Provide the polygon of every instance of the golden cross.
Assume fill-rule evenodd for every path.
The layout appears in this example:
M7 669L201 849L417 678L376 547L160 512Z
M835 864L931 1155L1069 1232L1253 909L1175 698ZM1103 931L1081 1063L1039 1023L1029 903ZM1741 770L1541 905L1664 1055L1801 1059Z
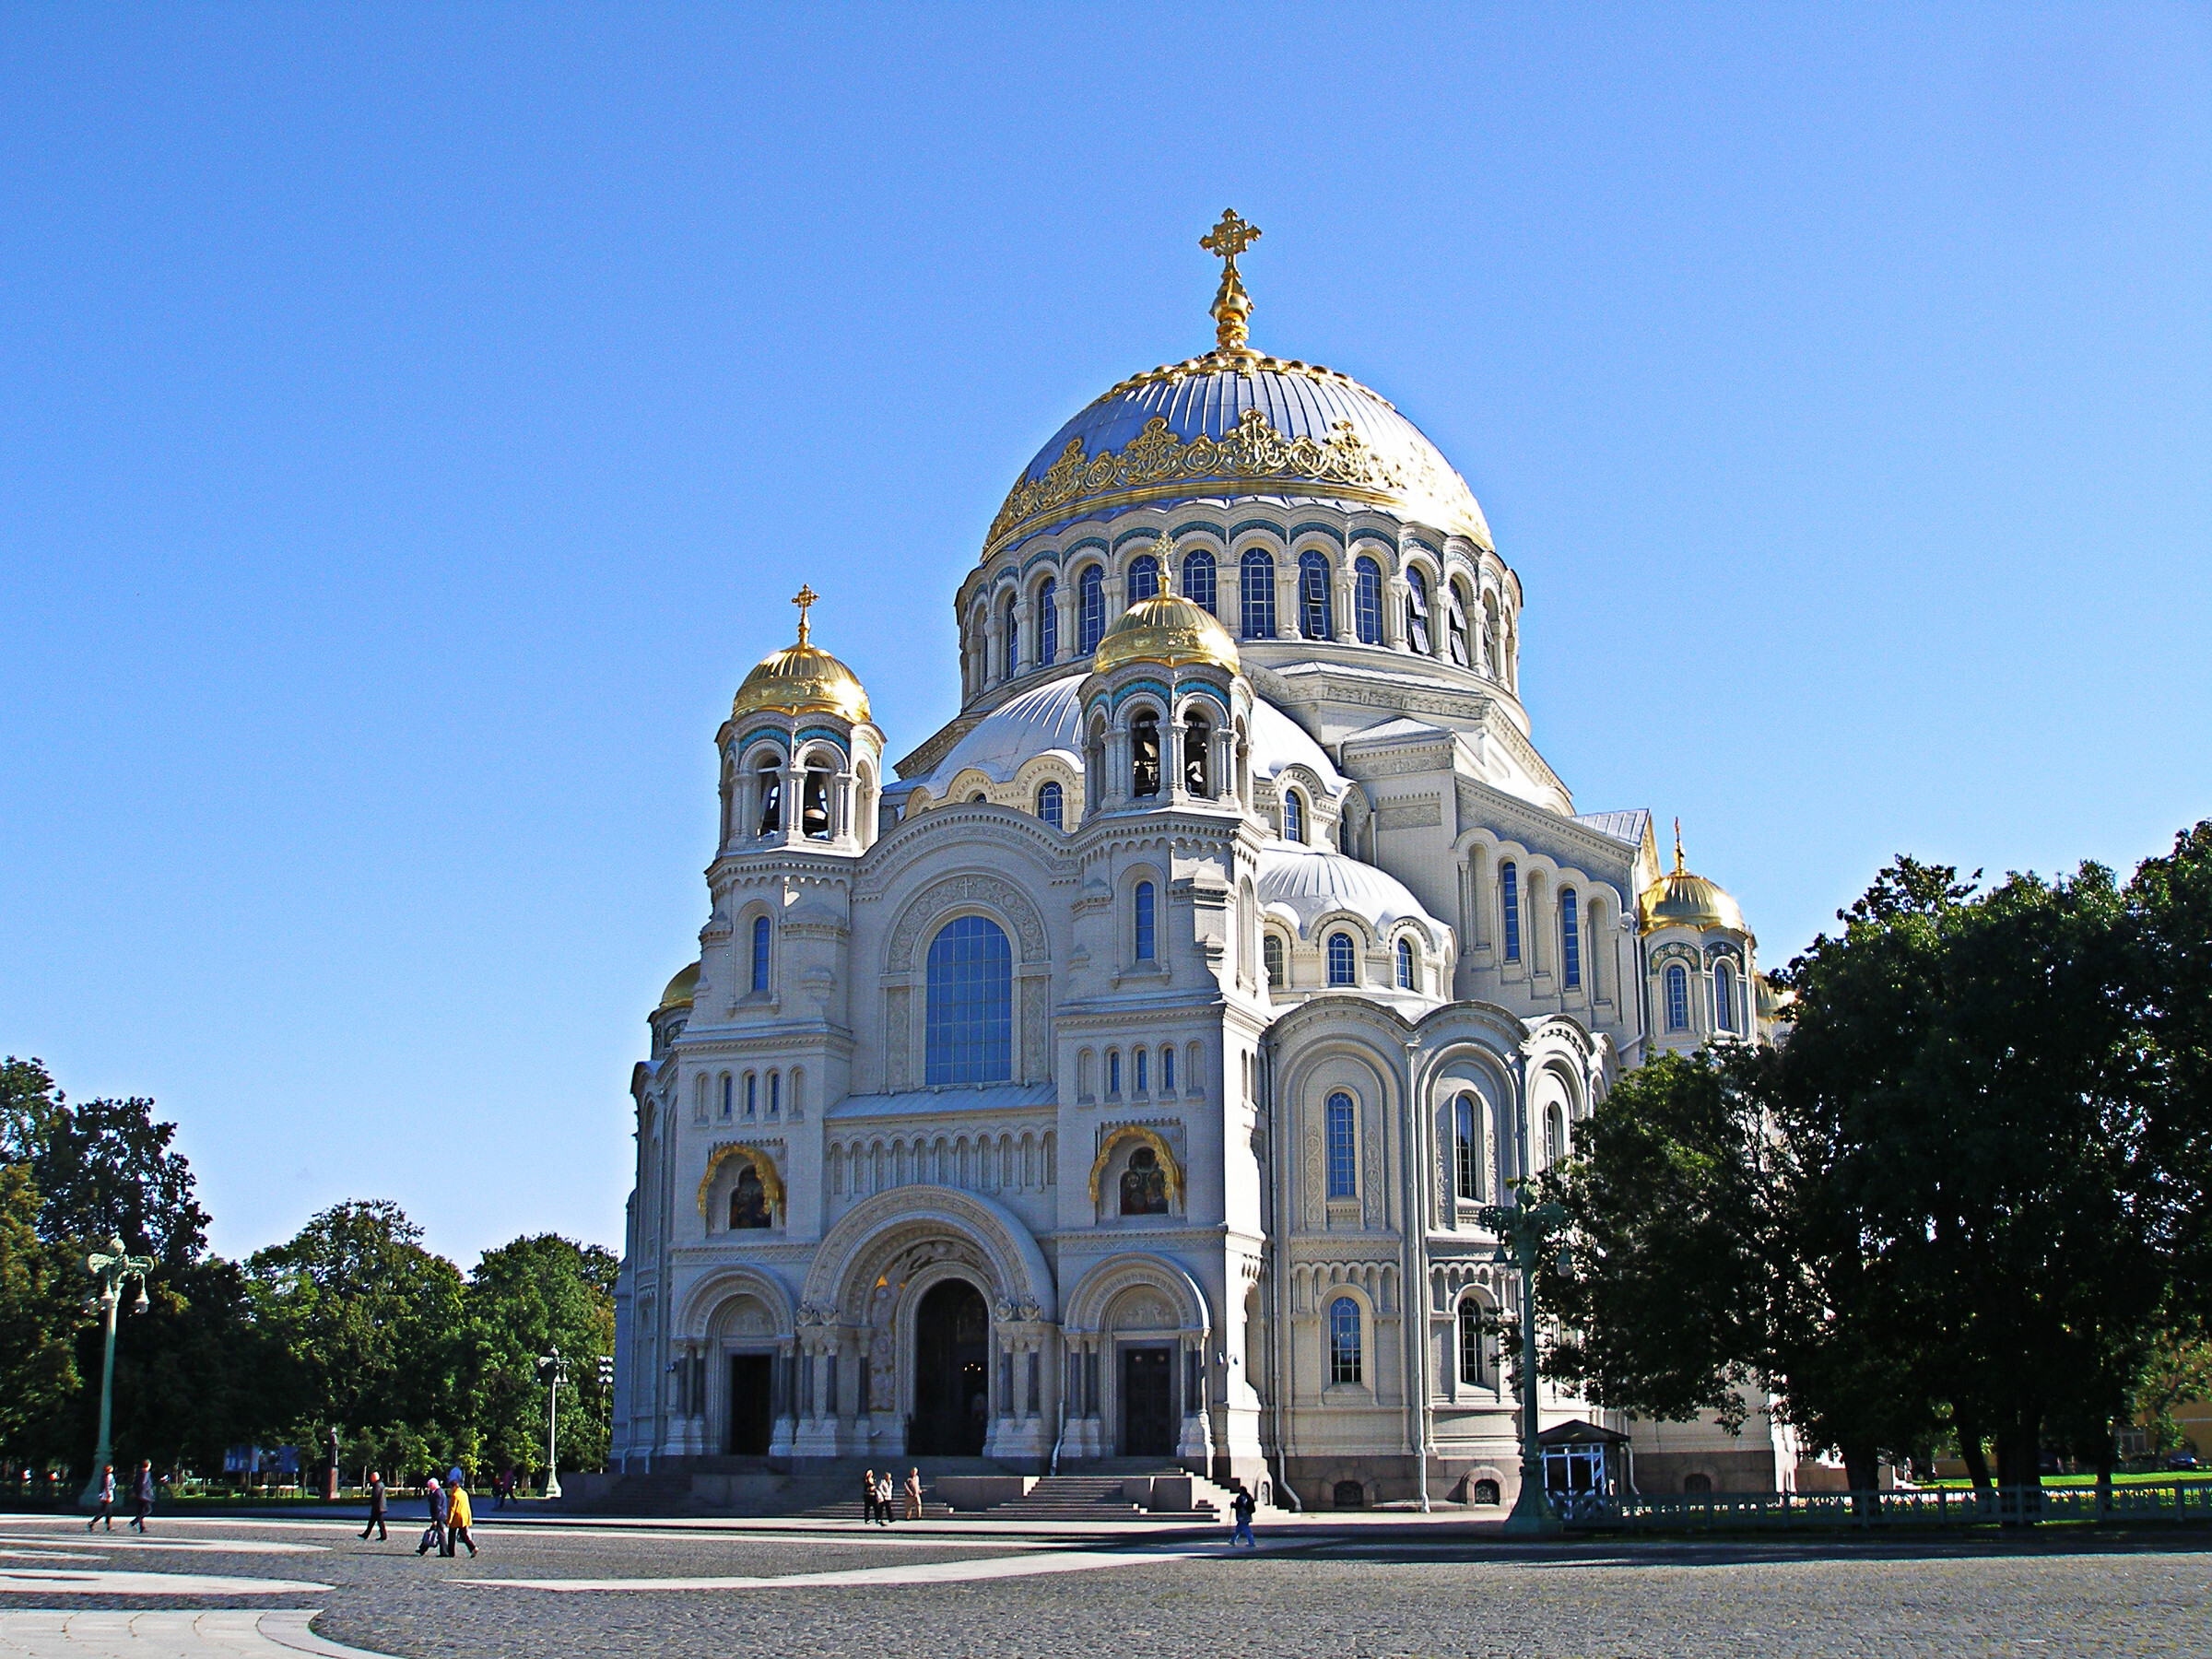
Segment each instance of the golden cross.
M1675 874L1684 874L1684 859L1680 820L1677 816L1674 820L1675 844Z
M799 609L798 643L803 646L807 643L809 636L808 610L820 597L804 583L801 589L792 601Z
M1211 232L1201 239L1200 247L1228 261L1228 269L1234 270L1234 260L1263 234L1261 230L1241 218L1233 209L1225 209L1220 220Z
M1218 351L1225 356L1249 360L1255 357L1249 346L1247 321L1254 306L1242 286L1236 260L1263 233L1231 209L1226 209L1214 230L1201 238L1200 247L1224 260L1223 275L1210 312L1218 324Z

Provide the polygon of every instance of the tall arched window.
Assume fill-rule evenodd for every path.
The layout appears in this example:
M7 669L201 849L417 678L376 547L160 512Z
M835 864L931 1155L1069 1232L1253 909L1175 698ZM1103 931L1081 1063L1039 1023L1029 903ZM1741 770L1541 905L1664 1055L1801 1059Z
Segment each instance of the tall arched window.
M1363 556L1355 561L1355 628L1359 641L1371 645L1382 644L1382 577L1379 565L1373 559Z
M724 1073L720 1077L720 1116L725 1122L733 1117L733 1079L730 1074Z
M1520 900L1517 865L1509 860L1500 866L1500 899L1504 960L1518 962L1521 959Z
M1038 588L1036 599L1039 638L1038 666L1049 666L1056 661L1058 641L1057 582L1048 577Z
M1185 555L1182 563L1183 596L1209 613L1217 613L1217 567L1213 553L1199 547Z
M1211 797L1209 764L1212 732L1210 723L1203 713L1193 712L1186 719L1183 730L1183 789L1190 794L1203 798Z
M1140 1095L1148 1093L1149 1058L1150 1050L1139 1048L1134 1051L1134 1074L1135 1092Z
M1333 611L1330 566L1326 556L1317 550L1308 550L1299 559L1300 626L1304 637L1312 640L1333 639Z
M1462 1093L1456 1100L1453 1108L1453 1150L1454 1191L1461 1200L1478 1201L1482 1195L1480 1146L1477 1100L1473 1095Z
M1103 632L1105 618L1102 568L1095 563L1086 567L1078 579L1077 654L1088 655L1096 650Z
M1416 957L1410 938L1401 936L1396 943L1395 951L1396 983L1398 988L1410 991L1416 989Z
M1713 972L1714 1023L1717 1030L1734 1031L1736 1028L1735 1016L1734 974L1730 964L1724 960L1715 963Z
M748 1120L756 1119L758 1114L758 1094L759 1079L756 1074L747 1072L744 1080L744 1117Z
M1011 1074L1012 994L1011 950L1006 934L984 916L959 916L941 929L930 946L926 963L925 1080L929 1085L974 1084L1009 1080Z
M1688 977L1684 965L1677 963L1668 965L1665 976L1665 1027L1671 1031L1688 1030L1689 1025Z
M1356 953L1353 940L1347 933L1338 932L1329 935L1326 949L1328 982L1331 986L1348 986L1356 983Z
M1160 792L1160 753L1158 716L1147 711L1137 714L1132 723L1130 735L1132 769L1131 794L1136 797L1156 797Z
M1176 1055L1172 1045L1160 1050L1160 1074L1162 1093L1171 1095L1176 1091Z
M1020 672L1019 627L1015 595L1008 594L1002 608L1003 662L1004 677L1010 679Z
M1554 1104L1547 1109L1545 1136L1547 1167L1555 1166L1564 1159L1567 1151L1564 1112L1559 1105Z
M1471 661L1467 616L1461 589L1456 582L1448 585L1446 598L1449 655L1452 662L1459 666L1469 666Z
M1282 798L1284 841L1303 843L1305 839L1303 798L1296 789L1285 789Z
M1561 890L1559 896L1560 918L1561 971L1563 985L1567 988L1579 988L1582 982L1580 956L1580 932L1576 889L1568 888Z
M751 932L751 958L750 990L755 993L766 993L770 987L770 950L771 929L769 918L763 915L754 918Z
M1270 932L1264 935L1263 949L1263 964L1270 988L1286 985L1285 957L1283 944L1279 935Z
M1333 1200L1357 1196L1357 1148L1355 1110L1350 1097L1343 1092L1329 1095L1325 1106L1325 1127L1327 1154L1326 1195Z
M832 827L830 806L831 774L825 767L809 764L803 775L802 815L802 833L808 839L826 840L831 838Z
M1160 564L1153 555L1140 555L1130 565L1127 577L1127 601L1132 604L1155 596L1159 593Z
M1421 655L1430 655L1433 649L1430 629L1430 609L1428 585L1424 576L1418 570L1409 570L1407 573L1408 585L1406 620L1406 634L1411 650Z
M769 1074L768 1115L771 1120L781 1118L782 1100L782 1072L772 1071Z
M1140 961L1156 960L1156 888L1150 881L1138 883L1135 891L1134 916L1135 924L1135 959Z
M1481 1305L1476 1297L1470 1295L1462 1299L1459 1311L1458 1334L1460 1381L1467 1384L1479 1384L1483 1380L1483 1327Z
M1243 555L1241 565L1241 635L1245 638L1273 638L1276 632L1274 561L1269 554L1256 549Z
M765 835L781 832L781 806L782 767L780 759L772 755L763 755L756 766L756 786L759 807L757 833Z
M1331 1383L1359 1383L1362 1379L1361 1321L1358 1303L1349 1297L1340 1297L1332 1301L1329 1312Z
M1061 784L1055 781L1048 781L1040 785L1036 798L1036 817L1057 830L1064 829L1064 792Z

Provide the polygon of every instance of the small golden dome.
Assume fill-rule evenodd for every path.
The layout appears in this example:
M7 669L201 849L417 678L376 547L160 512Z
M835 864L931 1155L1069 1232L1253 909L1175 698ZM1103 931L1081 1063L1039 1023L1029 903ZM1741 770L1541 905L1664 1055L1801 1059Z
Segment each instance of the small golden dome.
M1675 869L1653 882L1639 899L1641 930L1647 934L1670 924L1701 928L1718 927L1748 934L1740 908L1724 888L1685 869L1678 819L1676 828Z
M688 1007L692 1006L700 971L700 963L695 962L678 971L668 982L659 1005L659 1010L664 1011L679 1007Z
M732 719L766 709L789 714L830 713L857 724L867 722L871 714L867 696L856 676L841 661L810 644L806 611L817 597L805 586L795 600L801 610L797 643L769 655L746 677L733 700Z
M1094 671L1104 673L1129 663L1147 662L1173 666L1206 664L1235 673L1239 667L1239 653L1233 639L1214 617L1187 598L1168 592L1132 604L1098 645L1093 661Z

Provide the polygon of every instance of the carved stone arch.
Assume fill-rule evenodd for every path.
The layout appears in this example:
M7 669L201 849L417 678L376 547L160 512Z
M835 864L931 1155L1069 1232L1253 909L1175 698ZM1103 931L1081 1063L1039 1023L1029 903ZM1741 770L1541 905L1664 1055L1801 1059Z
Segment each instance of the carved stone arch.
M934 1238L963 1241L974 1249L994 1280L988 1289L994 1300L1015 1310L1005 1317L1051 1321L1054 1317L1056 1292L1050 1267L1030 1230L1009 1209L980 1194L935 1186L904 1186L885 1191L859 1203L831 1229L816 1251L802 1297L800 1315L828 1321L855 1319L866 1305L864 1295L875 1276L863 1270L887 1255Z
M1187 1271L1171 1259L1145 1253L1130 1252L1109 1256L1089 1268L1069 1296L1064 1327L1068 1332L1084 1333L1105 1330L1105 1320L1114 1301L1128 1290L1140 1288L1159 1291L1166 1297L1183 1333L1202 1335L1212 1327L1204 1291Z
M688 1290L678 1308L673 1335L680 1339L704 1339L712 1314L726 1302L741 1295L758 1298L768 1307L779 1335L788 1335L794 1329L795 1307L787 1288L772 1272L753 1266L727 1266L710 1273Z
M913 972L917 944L925 930L934 935L933 923L959 910L994 913L994 918L1011 924L1008 931L1023 963L1049 961L1049 938L1037 906L1018 886L993 874L969 873L945 877L924 888L906 903L892 931L886 954L885 972L898 975Z

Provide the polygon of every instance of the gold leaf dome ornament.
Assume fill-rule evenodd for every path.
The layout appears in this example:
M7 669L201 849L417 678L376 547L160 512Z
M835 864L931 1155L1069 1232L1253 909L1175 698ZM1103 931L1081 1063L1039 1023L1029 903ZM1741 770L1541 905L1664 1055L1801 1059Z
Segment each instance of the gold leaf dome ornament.
M804 586L793 602L800 607L797 642L763 659L744 679L732 702L732 719L764 711L792 714L828 713L859 725L870 720L870 704L859 678L837 658L810 644L806 611L818 596Z
M1131 605L1100 641L1093 656L1093 671L1104 674L1130 663L1151 663L1171 667L1203 665L1219 667L1233 675L1240 670L1238 646L1217 618L1182 595L1163 592Z
M661 1011L693 1006L701 965L698 961L678 971L668 982L658 1006Z
M1669 925L1681 925L1698 929L1721 928L1749 934L1739 907L1735 900L1718 885L1685 868L1679 822L1676 822L1675 868L1651 884L1639 898L1640 928L1646 934Z

